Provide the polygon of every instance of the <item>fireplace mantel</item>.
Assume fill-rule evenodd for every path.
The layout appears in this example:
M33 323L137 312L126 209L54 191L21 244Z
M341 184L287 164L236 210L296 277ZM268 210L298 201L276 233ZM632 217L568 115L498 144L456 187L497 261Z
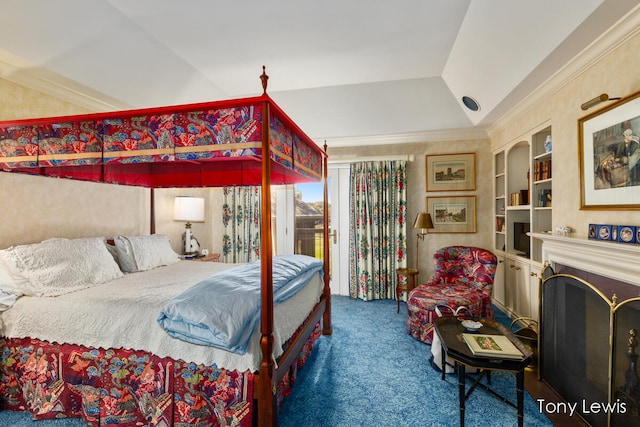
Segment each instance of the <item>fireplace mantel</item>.
M611 242L582 238L570 237L561 235L544 233L531 233L532 237L543 241L542 250L542 262L548 261L552 266L556 263L570 266L599 275L609 277L635 285L640 286L640 245Z

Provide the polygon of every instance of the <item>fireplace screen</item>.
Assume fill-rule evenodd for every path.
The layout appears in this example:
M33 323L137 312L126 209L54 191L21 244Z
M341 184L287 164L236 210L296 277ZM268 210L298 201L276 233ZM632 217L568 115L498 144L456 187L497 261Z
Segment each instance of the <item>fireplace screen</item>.
M639 409L640 399L640 390L636 371L637 353L636 331L640 330L640 298L632 296L640 294L636 286L607 279L600 287L569 274L557 274L544 279L541 290L540 373L542 379L555 389L565 402L550 402L547 410L566 411L569 415L580 416L593 426L613 425L617 426L640 425ZM618 302L618 296L631 296L622 302Z

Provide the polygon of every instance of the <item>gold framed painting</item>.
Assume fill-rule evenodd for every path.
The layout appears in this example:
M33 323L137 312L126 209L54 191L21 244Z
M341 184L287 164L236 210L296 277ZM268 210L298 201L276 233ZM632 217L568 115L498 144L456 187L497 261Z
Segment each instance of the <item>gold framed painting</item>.
M476 233L476 196L435 196L426 198L427 212L430 214L433 221L434 228L429 230L429 233Z
M450 154L426 155L426 191L471 191L476 189L476 182L475 178L476 172L475 157L475 153L458 153Z
M636 92L578 120L578 143L580 168L581 210L640 210L640 137L640 92Z

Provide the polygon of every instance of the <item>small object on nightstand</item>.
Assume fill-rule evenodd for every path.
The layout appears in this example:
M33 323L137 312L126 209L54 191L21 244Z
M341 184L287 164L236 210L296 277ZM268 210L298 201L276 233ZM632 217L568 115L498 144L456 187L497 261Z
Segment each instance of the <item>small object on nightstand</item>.
M407 292L407 296L411 290L415 288L416 284L415 283L416 277L419 272L417 269L405 268L400 268L396 270L397 277L396 288L397 310L399 314L400 302L400 296L403 292ZM405 277L405 281L401 281L401 277Z

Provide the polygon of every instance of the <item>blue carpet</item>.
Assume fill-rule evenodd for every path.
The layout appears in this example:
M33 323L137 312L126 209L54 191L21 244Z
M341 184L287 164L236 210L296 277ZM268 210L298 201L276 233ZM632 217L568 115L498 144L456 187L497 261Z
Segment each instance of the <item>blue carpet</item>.
M26 426L39 427L86 427L85 423L79 419L67 419L45 420L33 421L29 412L18 412L1 410L0 413L0 426L7 427L22 427Z
M396 313L396 301L386 300L365 302L344 297L332 296L333 336L322 336L304 368L300 371L291 395L285 398L279 414L279 426L284 427L313 426L445 426L458 425L459 413L457 378L455 374L448 374L445 381L429 364L430 346L414 339L405 333L406 306L402 304L400 314ZM465 421L468 426L505 426L517 424L516 410L493 397L481 389L476 389L467 401ZM553 426L547 417L539 412L537 404L526 392L524 421L526 426ZM515 402L515 378L512 374L493 372L491 387ZM509 318L502 313L496 313L498 320L509 325Z
M406 306L402 304L400 314L396 313L396 301L390 300L364 302L344 297L332 296L333 336L321 336L304 369L300 370L291 395L285 398L278 419L280 427L321 426L377 427L396 426L447 426L458 425L458 392L456 375L451 374L442 382L440 375L429 365L430 346L414 339L405 333ZM466 402L466 425L483 427L516 425L516 410L478 388ZM85 425L80 419L70 419L32 421L29 413L0 411L0 426L77 427ZM545 415L540 413L534 400L527 394L525 398L525 426L552 426ZM492 374L492 387L515 402L515 378L509 374L496 372ZM496 312L496 319L509 326L510 321L504 313Z

